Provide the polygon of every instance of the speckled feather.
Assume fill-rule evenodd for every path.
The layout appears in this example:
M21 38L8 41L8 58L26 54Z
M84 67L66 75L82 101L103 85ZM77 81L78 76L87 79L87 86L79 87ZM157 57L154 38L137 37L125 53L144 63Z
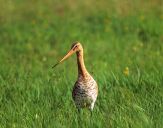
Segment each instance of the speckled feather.
M93 110L94 106L94 104L96 100L98 93L98 87L96 82L92 77L92 76L88 74L86 77L80 76L79 75L78 79L75 84L73 89L72 96L76 106L78 109L86 107L90 109L91 110Z

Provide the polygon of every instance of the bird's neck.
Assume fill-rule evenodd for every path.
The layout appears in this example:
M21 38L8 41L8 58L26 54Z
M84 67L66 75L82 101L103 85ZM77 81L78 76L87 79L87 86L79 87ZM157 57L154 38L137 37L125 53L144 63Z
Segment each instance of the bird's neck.
M88 72L85 66L84 62L83 51L80 51L76 53L77 57L78 71L78 76L79 76L83 75L81 76L86 77L88 74Z

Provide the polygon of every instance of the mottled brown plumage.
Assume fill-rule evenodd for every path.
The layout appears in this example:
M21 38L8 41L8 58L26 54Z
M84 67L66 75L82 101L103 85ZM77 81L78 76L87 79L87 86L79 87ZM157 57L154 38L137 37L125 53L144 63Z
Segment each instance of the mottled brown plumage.
M77 42L72 45L71 49L64 58L55 65L55 66L63 61L69 57L74 53L76 53L77 57L78 71L78 78L75 84L73 89L72 96L76 106L78 109L86 107L90 109L91 110L93 110L94 106L98 93L98 87L96 82L93 78L88 72L85 66L84 61L83 53L83 49L82 45L78 42Z

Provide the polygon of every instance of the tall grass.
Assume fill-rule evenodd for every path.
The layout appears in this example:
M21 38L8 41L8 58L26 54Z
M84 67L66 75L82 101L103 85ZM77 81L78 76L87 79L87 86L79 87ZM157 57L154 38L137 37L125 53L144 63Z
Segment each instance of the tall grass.
M134 0L118 1L101 1L95 2L91 0L87 1L75 1L71 0L62 2L49 0L45 1L35 1L31 0L25 1L21 1L17 0L13 1L8 1L0 0L0 7L1 8L0 15L0 127L4 128L13 127L19 128L30 127L81 127L85 127L138 128L161 128L163 125L163 67L162 69L163 60L162 56L163 52L163 25L162 21L163 17L162 4L162 0L138 1ZM80 41L84 48L84 54L86 66L88 70L95 78L99 86L99 95L92 116L89 111L85 109L79 114L76 109L71 96L71 92L77 76L77 68L75 55L54 70L50 67L57 62L70 48L71 44L76 40ZM128 72L124 71L128 68Z

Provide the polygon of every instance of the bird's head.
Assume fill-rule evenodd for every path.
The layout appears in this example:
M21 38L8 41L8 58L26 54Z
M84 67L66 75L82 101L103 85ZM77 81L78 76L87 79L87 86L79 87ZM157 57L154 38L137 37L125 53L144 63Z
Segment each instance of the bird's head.
M72 44L71 49L72 50L75 52L78 52L83 51L83 48L81 44L82 43L76 42Z
M67 54L56 64L51 68L54 68L55 67L62 62L68 58L74 53L78 53L83 52L83 48L81 44L78 42L76 42L72 44L71 48Z

